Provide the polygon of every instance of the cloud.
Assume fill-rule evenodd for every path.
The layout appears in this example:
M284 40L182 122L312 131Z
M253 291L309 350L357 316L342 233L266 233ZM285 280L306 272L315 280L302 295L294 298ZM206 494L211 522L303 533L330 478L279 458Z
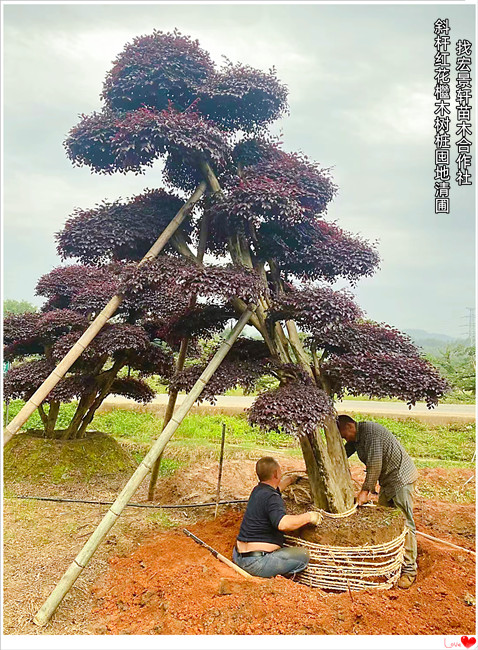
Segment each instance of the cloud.
M380 241L381 271L357 285L357 296L372 317L402 326L434 330L456 333L461 323L459 311L473 303L474 188L452 188L452 215L440 216L433 214L433 29L437 7L421 5L340 5L112 4L87 4L8 5L4 6L4 165L5 288L8 296L30 299L37 278L58 263L53 236L76 205L86 208L104 199L127 197L162 184L159 165L143 175L92 175L87 168L73 168L66 157L61 142L80 114L99 109L103 79L114 58L133 37L158 29L171 32L175 27L197 39L219 65L222 55L260 69L277 68L279 78L289 86L291 115L272 126L276 134L282 130L285 149L302 151L332 170L340 191L327 216L346 230ZM446 6L455 37L473 39L474 6Z
M433 121L434 99L429 87L425 89L422 84L414 83L408 85L402 84L391 84L387 90L386 95L375 101L363 102L358 101L353 108L343 109L339 111L340 116L349 122L356 135L369 143L378 144L402 143L404 140L415 144L420 140L427 142L433 142Z

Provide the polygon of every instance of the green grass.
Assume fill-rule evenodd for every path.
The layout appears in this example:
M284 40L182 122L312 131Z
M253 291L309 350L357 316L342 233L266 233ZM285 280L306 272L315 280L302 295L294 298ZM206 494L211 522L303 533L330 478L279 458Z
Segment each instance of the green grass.
M159 511L149 515L147 515L147 519L151 522L156 526L162 530L166 530L177 527L178 521L173 517L163 510L159 510Z
M226 439L228 444L240 444L246 446L258 446L290 447L296 443L288 436L276 433L262 433L259 428L249 426L245 416L213 415L189 415L184 420L174 437L175 441L193 441L198 444L207 443L220 443L221 438L222 424L226 424ZM92 423L91 428L102 432L111 434L119 440L127 439L139 444L149 444L161 433L162 425L162 418L152 413L138 413L128 410L114 410L96 416Z
M466 487L458 488L448 485L437 485L436 483L432 483L422 478L417 485L417 494L421 497L427 499L431 499L439 501L445 501L453 503L473 503L475 500L475 486L468 484Z
M399 420L354 414L356 421L367 420L377 422L389 429L402 443L412 457L422 459L438 459L446 461L454 461L467 462L471 461L475 448L475 423L466 423L443 425L433 425L412 419Z
M62 429L66 428L74 414L77 406L77 402L66 403L61 405L57 423L57 428ZM24 424L24 429L43 429L43 425L37 409ZM9 405L8 416L9 422L14 418L24 405L24 401L20 400L12 400ZM3 417L5 422L6 407L4 401L3 406Z
M402 443L420 467L439 465L443 467L469 466L475 450L475 424L462 423L438 426L412 419L400 420L354 414L358 421L366 419L378 422L388 428ZM296 441L285 435L277 433L263 433L257 428L249 425L245 415L232 416L221 414L217 415L190 415L185 418L174 437L175 443L190 447L195 446L220 446L222 422L226 424L226 444L232 446L236 445L246 449L258 447L287 449L294 455L297 449ZM92 422L90 429L110 434L120 442L128 443L137 460L141 459L145 450L160 433L162 428L162 418L152 413L142 413L120 409L97 415ZM75 403L62 405L59 417L59 428L66 426L76 407ZM41 420L35 412L28 421L26 428L41 428ZM23 404L19 399L10 404L10 419L18 412ZM171 466L163 470L170 473L176 469Z

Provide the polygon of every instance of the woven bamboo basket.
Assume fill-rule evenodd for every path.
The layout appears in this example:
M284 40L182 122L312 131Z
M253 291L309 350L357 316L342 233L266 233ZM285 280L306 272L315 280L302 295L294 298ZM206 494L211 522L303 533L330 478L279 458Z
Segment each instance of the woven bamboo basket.
M308 586L334 591L361 590L366 589L383 590L392 588L397 581L400 575L404 551L404 545L407 529L407 528L396 538L386 543L372 546L348 547L335 547L317 544L290 536L286 536L286 546L294 546L308 549L310 556L310 561L306 569L297 576L297 581Z

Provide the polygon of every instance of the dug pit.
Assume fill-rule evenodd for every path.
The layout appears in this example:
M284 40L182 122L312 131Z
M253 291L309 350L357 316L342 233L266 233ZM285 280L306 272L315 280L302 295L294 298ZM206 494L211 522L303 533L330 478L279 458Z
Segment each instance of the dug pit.
M399 509L376 506L357 507L349 514L342 516L335 516L324 512L322 521L317 527L309 525L286 535L286 545L306 548L311 558L306 569L298 575L298 581L311 587L337 591L372 589L388 589L394 586L400 574L404 548L405 530L405 518ZM307 480L302 480L298 487L291 486L283 492L289 514L298 514L305 510L314 509Z

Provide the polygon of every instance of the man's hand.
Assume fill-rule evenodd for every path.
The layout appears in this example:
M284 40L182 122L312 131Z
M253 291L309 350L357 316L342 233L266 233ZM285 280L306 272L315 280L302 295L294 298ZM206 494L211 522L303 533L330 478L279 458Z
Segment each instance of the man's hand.
M320 512L314 511L310 511L306 514L308 514L310 519L310 523L316 526L320 524L322 520L323 516Z
M281 492L290 485L294 484L295 483L301 478L300 475L296 474L290 474L292 475L287 475L282 478L279 485L279 488Z
M308 524L317 525L322 521L322 513L315 511L309 511L299 515L284 515L281 519L278 525L278 530L286 532L296 530Z
M361 490L358 495L357 498L357 505L360 506L362 505L368 501L370 496L370 492L365 490Z

